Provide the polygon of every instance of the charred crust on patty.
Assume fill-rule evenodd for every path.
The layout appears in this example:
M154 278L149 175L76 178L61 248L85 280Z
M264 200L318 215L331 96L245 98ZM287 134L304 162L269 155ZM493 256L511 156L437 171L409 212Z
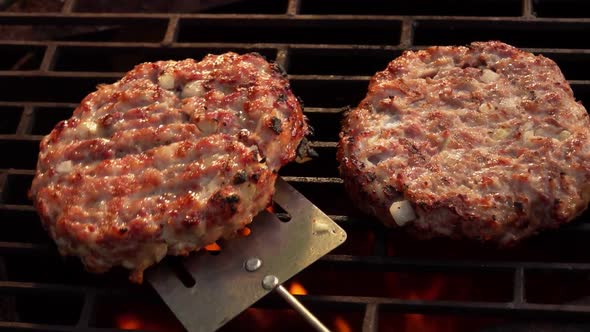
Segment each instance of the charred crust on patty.
M110 127L115 121L113 114L108 114L103 117L99 119L100 124L104 127Z
M226 194L222 191L218 191L210 198L209 202L212 207L218 207L220 213L221 213L225 216L229 216L234 214L238 211L238 207L240 200L240 198L236 193Z
M253 56L263 58L261 59L267 60L266 56L265 56L258 52L254 51L249 53L249 54Z
M240 200L239 196L236 194L232 194L225 197L225 201L229 204L234 204L239 202Z
M519 202L517 201L513 203L514 205L514 209L515 209L517 213L522 213L524 210L524 204L521 203L523 202Z
M388 197L392 198L398 196L399 196L399 194L395 189L393 186L388 184L384 186L384 192Z
M345 121L347 117L352 110L353 109L349 106L343 106L340 111L343 117L343 120L341 121Z
M282 121L277 117L272 117L270 120L270 127L277 135L281 134L283 130L282 127Z
M243 129L238 132L237 136L240 141L247 141L250 135L248 130L244 129ZM257 153L256 151L255 153Z
M307 138L303 138L299 144L296 150L296 162L301 163L307 162L308 161L314 158L318 158L319 154L312 148Z
M282 103L286 102L287 100L287 95L286 95L282 93L277 97L277 102Z
M287 78L288 76L288 75L284 68L280 65L278 63L274 62L272 65L273 70L276 74L277 73L284 78Z
M308 125L308 133L307 137L313 137L315 134L315 128L310 125ZM305 124L303 122L299 125L304 126ZM307 123L307 119L306 117L306 121Z
M250 177L250 178L253 183L258 183L258 182L260 178L260 174L258 173L253 173Z
M302 98L298 96L296 96L296 98L298 102L300 105L301 109L304 109L305 108L304 104L305 105Z
M247 181L248 176L247 175L246 171L242 171L244 170L240 171L234 175L233 182L235 184L241 184Z

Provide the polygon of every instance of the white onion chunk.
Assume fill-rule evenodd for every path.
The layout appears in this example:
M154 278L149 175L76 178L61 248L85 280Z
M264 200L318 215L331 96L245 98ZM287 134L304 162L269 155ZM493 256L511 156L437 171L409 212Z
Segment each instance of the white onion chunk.
M413 208L410 202L406 200L401 200L403 201L398 201L391 204L389 210L395 222L398 226L402 226L411 221L415 220L416 216Z

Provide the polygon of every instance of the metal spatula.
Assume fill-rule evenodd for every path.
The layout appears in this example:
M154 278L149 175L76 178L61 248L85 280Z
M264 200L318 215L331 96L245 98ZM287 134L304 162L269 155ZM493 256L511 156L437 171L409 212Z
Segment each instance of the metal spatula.
M252 230L251 236L229 240L218 255L199 253L183 260L182 265L195 281L194 287L186 287L172 270L164 264L160 264L148 271L147 278L165 302L188 331L213 331L219 328L274 289L318 330L328 330L280 285L312 263L332 250L346 240L346 232L291 186L279 178L276 183L275 203L284 209L292 218L287 222L280 221L275 214L264 211L258 215L250 226Z

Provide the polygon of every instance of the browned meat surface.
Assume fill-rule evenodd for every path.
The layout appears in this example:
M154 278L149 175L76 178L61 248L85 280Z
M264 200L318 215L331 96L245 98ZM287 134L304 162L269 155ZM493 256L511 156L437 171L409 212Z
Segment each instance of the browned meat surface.
M221 238L230 238L270 202L279 168L295 158L296 148L308 130L301 108L279 68L270 64L257 54L208 55L199 63L189 59L182 61L164 61L140 64L114 84L101 86L83 100L70 119L60 123L41 143L36 175L30 193L47 229L63 255L78 255L89 271L103 272L118 264L132 270L131 280L141 282L144 269L160 260L166 255L185 255Z
M572 220L586 208L590 199L590 120L585 108L575 100L572 91L557 65L549 59L522 51L500 42L476 42L467 47L433 47L426 50L405 53L372 78L366 98L346 116L339 144L338 159L347 190L361 209L391 226L401 225L422 237L447 236L456 238L463 237L509 245L544 229L557 227Z

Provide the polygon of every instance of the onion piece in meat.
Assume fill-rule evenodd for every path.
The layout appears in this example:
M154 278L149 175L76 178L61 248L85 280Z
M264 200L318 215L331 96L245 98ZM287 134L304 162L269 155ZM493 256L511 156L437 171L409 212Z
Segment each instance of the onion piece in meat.
M406 200L401 200L403 201L398 201L391 204L389 210L395 222L398 226L402 226L411 221L415 220L416 216L413 208L410 202Z

